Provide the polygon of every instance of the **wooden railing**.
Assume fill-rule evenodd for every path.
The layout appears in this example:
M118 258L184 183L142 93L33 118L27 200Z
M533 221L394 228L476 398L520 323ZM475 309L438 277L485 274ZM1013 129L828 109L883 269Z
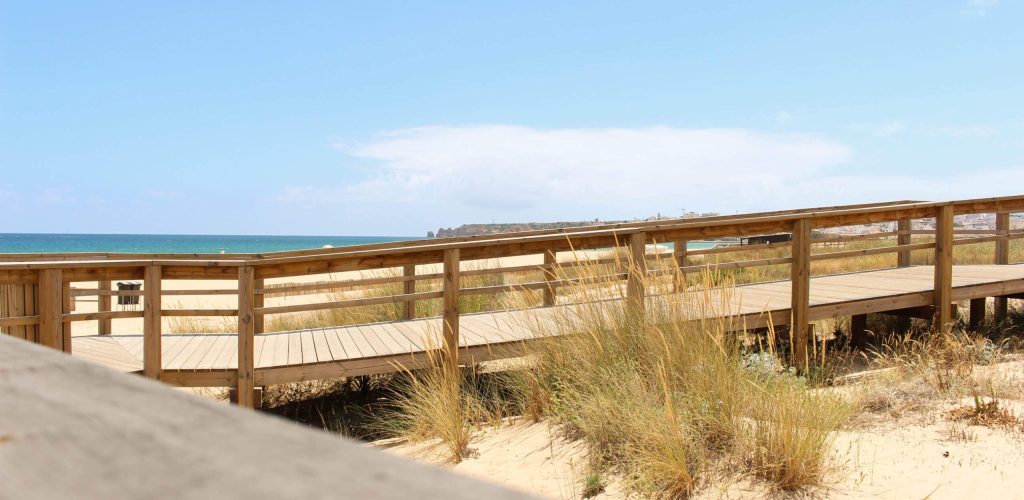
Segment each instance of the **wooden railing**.
M646 293L645 276L673 275L677 292L687 286L686 275L712 268L725 271L786 264L792 292L789 324L799 359L805 359L809 338L810 281L813 262L895 253L897 267L910 266L913 251L930 250L935 267L934 291L935 325L942 327L951 323L953 246L995 242L994 264L1009 264L1009 241L1024 237L1024 231L1010 231L1010 212L1024 211L1024 196L943 202L903 201L685 219L666 220L458 238L408 241L314 250L236 255L204 254L7 254L0 258L0 326L6 333L71 352L71 322L96 320L99 334L110 334L112 320L137 317L143 320L143 371L146 376L161 379L163 367L161 344L164 316L237 317L239 367L234 375L214 382L238 386L239 404L250 406L256 373L253 348L255 335L263 333L267 316L383 304L401 304L401 319L415 319L417 301L439 300L441 324L450 364L457 364L461 296L538 290L541 307L558 303L558 289L580 281L554 275L555 268L585 265L580 262L557 262L558 252L619 248L632 262L650 264L614 267L605 278L624 281L629 304L642 310ZM268 305L267 298L277 294L310 293L390 284L401 284L399 293L378 297L361 297L308 304ZM187 295L237 295L237 307L226 309L165 309L162 297ZM687 241L762 235L789 232L791 241L688 250ZM268 280L354 271L371 271L392 269L389 275L320 283L267 284ZM896 231L850 236L821 236L815 230L880 222L896 222ZM462 278L496 274L504 276L516 273L536 273L537 281L463 288ZM996 229L988 231L954 230L955 215L996 213ZM544 256L542 264L463 269L460 263L528 255ZM165 280L232 280L237 287L205 290L163 290ZM814 244L851 242L875 239L895 240L895 245L814 253ZM142 311L112 311L111 296L142 296ZM790 255L723 262L731 253L787 249ZM96 295L98 312L72 312L73 298ZM112 280L143 280L142 291L112 291ZM935 219L935 231L911 231L911 220ZM672 254L646 253L646 244L674 244ZM1006 298L996 298L996 314L1006 315ZM591 264L614 264L619 258L586 260ZM96 288L73 288L71 283L96 282ZM420 291L416 283L428 283L430 290ZM426 266L426 272L417 273L417 266Z

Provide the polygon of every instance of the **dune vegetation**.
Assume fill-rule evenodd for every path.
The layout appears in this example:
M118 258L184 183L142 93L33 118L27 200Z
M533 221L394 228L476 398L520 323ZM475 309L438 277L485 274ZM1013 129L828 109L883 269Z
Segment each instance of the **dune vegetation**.
M473 434L484 426L498 425L514 416L552 423L565 438L586 444L587 454L582 495L596 494L613 481L642 496L669 498L690 496L723 477L748 477L780 490L798 490L822 483L830 472L843 466L833 462L833 442L838 432L857 425L867 415L898 416L937 407L939 403L969 396L976 402L949 419L950 435L965 434L963 421L998 420L1011 427L1021 423L1000 409L999 400L1024 398L1019 387L981 373L974 367L995 363L1016 352L1024 314L1015 309L1006 323L987 322L979 332L969 332L961 319L952 330L929 336L927 324L916 319L910 328L883 315L872 315L868 327L878 334L870 351L856 354L847 347L849 324L843 317L817 322L811 370L798 374L789 356L788 332L771 328L748 332L724 305L737 284L788 278L788 265L679 274L669 258L657 258L646 266L667 271L648 276L643 284L653 299L642 315L629 305L624 282L604 279L609 274L629 271L637 265L624 257L610 263L573 262L556 267L554 279L576 278L578 283L559 288L559 302L579 305L560 309L556 315L539 315L528 309L542 301L539 290L463 296L462 313L508 309L536 338L523 344L521 359L465 367L455 372L438 367L377 376L266 388L266 410L362 439L435 440L444 447L447 461L456 463L471 455ZM399 319L401 303L290 315L268 319L267 332ZM895 266L895 253L812 263L813 275ZM540 270L505 274L466 274L463 288L542 281ZM691 257L691 264L753 260L788 255L788 248ZM955 263L991 263L992 244L957 245ZM336 299L402 294L401 283L332 292ZM815 247L815 253L871 248L894 244L892 240L850 242L842 247ZM837 385L853 367L876 375L851 385ZM440 311L439 300L418 302L417 317L436 316ZM180 331L231 331L228 324L201 329L183 322L172 327ZM912 264L930 264L931 251L914 251ZM690 294L672 295L673 281L685 281ZM1014 242L1010 261L1022 261L1024 247ZM423 281L416 291L428 291L439 285ZM714 310L715 320L701 319Z

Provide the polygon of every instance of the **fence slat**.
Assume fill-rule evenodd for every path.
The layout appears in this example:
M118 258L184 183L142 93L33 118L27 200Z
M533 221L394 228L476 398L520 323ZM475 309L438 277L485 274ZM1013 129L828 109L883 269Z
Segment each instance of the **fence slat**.
M804 218L794 221L792 233L791 292L791 310L790 337L793 347L794 363L805 372L809 365L808 349L811 325L809 320L810 302L810 270L811 238L811 219Z
M443 283L443 318L444 350L443 354L445 363L449 369L458 370L459 322L460 310L459 306L460 288L460 250L456 248L444 250L443 271L444 276Z
M159 379L162 369L162 320L161 316L162 298L162 266L147 266L144 271L143 300L144 323L143 356L144 360L143 372L146 377Z
M40 319L39 330L39 343L52 348L61 349L63 324L62 317L62 290L63 282L61 269L44 269L40 271L38 291L38 307Z
M254 269L250 266L239 267L238 291L238 372L236 385L238 406L245 408L255 408L255 390L254 386L255 372L254 333L254 311L253 313L255 284Z
M416 283L415 279L416 271L416 264L408 264L403 267L403 277L407 278L403 285L403 293L407 295L414 294L416 291ZM405 300L403 308L403 318L407 320L414 319L416 314L416 302L415 298Z
M1003 238L995 243L995 249L994 264L1001 265L1009 264L1009 238ZM994 297L994 318L996 322L1001 322L1006 319L1008 312L1008 299L1004 297ZM1008 234L1010 229L1010 213L996 213L996 232L1000 235Z
M953 205L949 204L938 208L936 215L935 241L934 294L935 317L933 327L937 332L946 328L952 323L952 306L953 239L954 209Z
M111 296L108 292L112 291L112 283L108 280L100 280L98 283L97 312L102 313L111 311ZM97 333L100 335L109 335L112 331L112 321L108 318L100 318L97 323Z

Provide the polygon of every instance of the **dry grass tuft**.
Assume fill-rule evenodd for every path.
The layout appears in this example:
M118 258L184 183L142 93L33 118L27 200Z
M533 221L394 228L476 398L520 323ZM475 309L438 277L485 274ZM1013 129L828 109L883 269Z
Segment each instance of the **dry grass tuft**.
M414 441L438 438L447 450L447 460L452 463L460 463L468 454L472 430L471 423L481 407L477 392L461 371L451 369L442 363L443 350L428 351L431 366L421 370L404 370L405 381L389 389L390 404L377 415L376 422L387 434L404 437Z
M645 316L630 309L620 282L600 283L606 270L576 265L572 272L581 282L560 291L573 306L552 315L530 311L521 312L520 321L535 332L537 339L527 347L536 363L534 369L520 372L533 390L524 405L561 421L569 434L582 439L589 445L593 470L611 470L624 478L640 494L658 497L687 497L709 481L712 471L733 467L733 472L757 474L781 489L795 489L821 481L832 438L849 414L850 406L838 399L808 389L804 381L795 377L773 348L752 353L740 340L742 328L727 310L733 287L728 275L705 274L702 285L681 296L666 293L672 281L644 279L649 295ZM744 359L755 354L781 366L780 370L755 369ZM628 270L636 265L627 260L619 265Z
M1021 427L1021 420L1006 408L1000 405L1000 401L996 399L986 401L976 396L974 405L967 405L956 408L946 413L946 418L952 421L974 425L1015 429Z

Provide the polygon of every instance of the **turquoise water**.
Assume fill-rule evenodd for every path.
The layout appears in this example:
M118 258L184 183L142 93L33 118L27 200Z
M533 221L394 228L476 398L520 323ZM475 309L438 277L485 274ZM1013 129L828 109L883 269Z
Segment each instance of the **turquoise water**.
M321 248L325 245L340 246L410 240L416 238L393 236L269 236L247 235L154 235L102 234L36 234L0 233L0 253L59 253L82 252L151 253L217 253L222 249L228 253L254 253ZM720 242L692 241L687 244L689 250L712 248Z
M116 234L0 234L0 253L51 253L84 252L151 253L217 253L222 249L228 253L254 253L321 248L325 245L340 246L408 240L415 238L394 236L270 236L248 235L142 235Z
M723 242L715 241L688 241L687 244L687 250L700 250L712 248L723 244ZM674 246L670 244L669 246Z

